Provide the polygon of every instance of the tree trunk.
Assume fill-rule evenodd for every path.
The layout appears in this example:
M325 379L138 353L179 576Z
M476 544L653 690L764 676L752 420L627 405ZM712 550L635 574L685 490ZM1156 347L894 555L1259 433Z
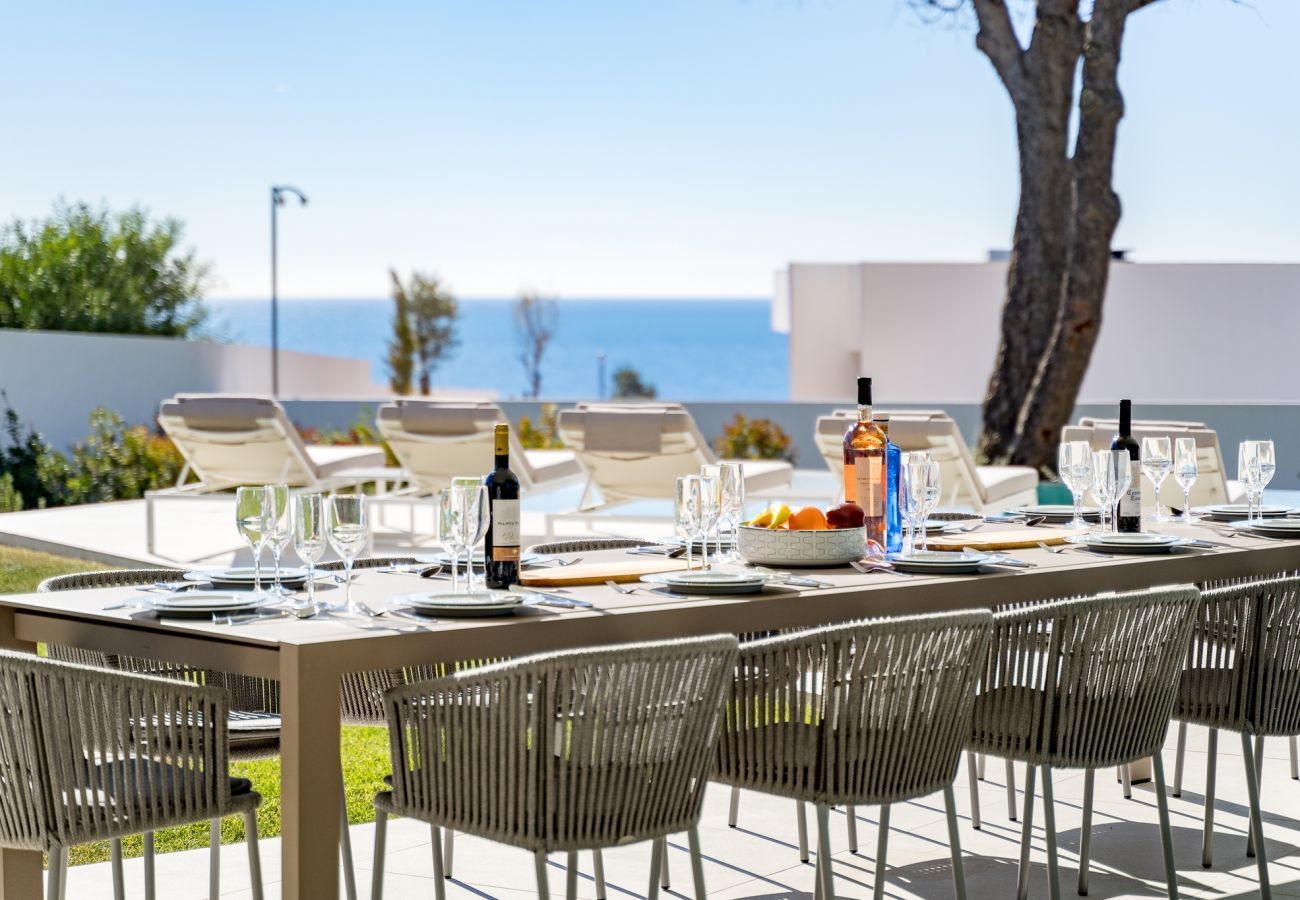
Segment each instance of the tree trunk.
M1076 64L1083 38L1074 0L1041 0L1029 46L1021 51L1002 0L978 0L975 7L981 25L976 44L992 62L1013 103L1016 120L1021 192L1009 264L998 354L984 402L984 424L978 454L992 462L1006 462L1012 454L1026 393L1051 342L1060 307L1070 245L1071 177L1068 155L1069 127Z
M1071 247L1062 306L1048 352L1042 359L1016 429L1018 436L1011 455L1014 462L1043 469L1053 469L1061 431L1071 415L1099 333L1110 266L1111 241L1120 218L1120 201L1111 184L1118 126L1123 114L1123 101L1116 76L1128 8L1115 0L1098 0L1086 31L1080 102L1079 129L1072 161L1074 204Z

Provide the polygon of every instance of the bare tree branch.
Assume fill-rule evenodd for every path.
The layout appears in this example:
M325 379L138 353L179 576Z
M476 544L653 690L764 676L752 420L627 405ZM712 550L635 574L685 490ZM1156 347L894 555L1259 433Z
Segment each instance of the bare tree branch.
M975 45L989 59L1002 82L1014 99L1024 91L1026 78L1023 64L1023 50L1015 34L1009 10L1004 0L972 0L979 26Z

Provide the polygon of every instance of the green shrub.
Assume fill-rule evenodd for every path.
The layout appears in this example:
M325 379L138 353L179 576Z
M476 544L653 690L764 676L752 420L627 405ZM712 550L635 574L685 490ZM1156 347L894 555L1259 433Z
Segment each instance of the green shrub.
M12 473L4 472L0 477L0 512L17 512L23 510L23 497L16 489Z
M534 425L529 416L521 416L518 427L518 436L523 449L561 449L564 445L559 434L558 421L558 410L555 404L545 403L541 405L538 425Z
M65 503L76 504L142 498L145 492L173 486L184 464L184 459L169 438L152 432L143 425L127 425L119 414L98 406L90 415L90 434L85 442L73 445L71 457L49 463L46 478L57 472L65 476Z
M766 418L749 419L737 412L732 420L724 426L723 434L714 441L715 450L721 457L729 459L743 459L784 460L794 463L797 453L790 437L779 425Z
M622 366L613 373L613 398L620 399L653 398L657 397L657 390L654 385L643 381L639 372L631 366Z
M50 468L56 453L40 434L22 422L17 412L9 405L7 395L0 390L0 400L5 406L3 433L0 437L0 467L17 499L17 509L32 509L61 504L62 482Z
M398 467L398 462L390 447L375 427L373 411L362 409L354 421L344 428L330 428L322 429L311 427L297 429L304 442L328 446L379 446L383 449L388 466Z

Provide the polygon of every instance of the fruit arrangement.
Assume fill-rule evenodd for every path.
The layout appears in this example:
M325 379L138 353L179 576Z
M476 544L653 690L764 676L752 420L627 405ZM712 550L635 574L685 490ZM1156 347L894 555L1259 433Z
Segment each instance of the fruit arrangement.
M861 508L851 502L841 503L824 511L817 506L807 506L794 511L785 503L779 502L772 505L747 522L741 524L751 527L773 530L829 530L859 528L864 525L865 516Z

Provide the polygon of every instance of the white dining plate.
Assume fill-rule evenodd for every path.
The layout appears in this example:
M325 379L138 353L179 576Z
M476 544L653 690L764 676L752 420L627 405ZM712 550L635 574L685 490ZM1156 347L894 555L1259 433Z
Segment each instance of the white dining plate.
M221 568L220 569L187 571L183 576L185 580L199 582L210 582L216 584L253 585L256 579L256 572L253 566ZM283 567L280 571L281 583L305 582L307 578L307 569L300 567ZM262 584L268 585L274 582L274 566L263 566L261 572Z
M229 613L255 610L266 602L266 598L246 591L191 590L178 592L149 594L145 599L146 606L161 615L207 616L217 613Z
M447 566L451 565L451 553L441 552L435 554L418 557L418 561ZM543 561L548 558L537 554L525 552L521 554L520 565L528 565ZM480 548L475 551L474 558L474 565L481 568L485 562L485 552ZM465 561L463 555L459 561L459 565L463 568Z
M1230 528L1244 532L1253 532L1268 536L1293 537L1300 536L1300 519L1284 518L1275 518L1270 520L1249 522L1243 521L1238 521L1231 523Z
M1178 536L1149 532L1139 533L1111 533L1082 535L1079 541L1084 546L1101 552L1112 553L1151 554L1167 553L1187 540Z
M1213 519L1221 521L1245 520L1249 514L1247 504L1223 504L1209 507L1206 511ZM1290 507L1275 505L1268 505L1256 510L1256 514L1261 514L1266 518L1276 518L1285 517L1292 511Z
M774 577L760 573L747 573L716 571L701 571L658 573L641 576L642 582L669 587L675 591L687 593L716 594L734 594L753 593L761 591Z
M479 590L463 593L425 591L398 595L389 599L389 605L397 607L405 606L420 614L434 616L482 617L508 615L523 604L524 596L504 592Z
M953 528L954 523L942 521L926 521L924 528L925 534L931 536L944 533Z
M1015 513L1029 517L1043 516L1051 520L1058 520L1067 521L1073 519L1075 509L1069 504L1042 504L1021 507L1014 510ZM1086 519L1100 519L1101 511L1099 507L1091 506L1080 506L1080 515Z
M979 553L928 551L917 551L911 554L890 555L889 560L894 568L902 572L936 574L958 574L978 572L982 566L991 561L991 555Z

